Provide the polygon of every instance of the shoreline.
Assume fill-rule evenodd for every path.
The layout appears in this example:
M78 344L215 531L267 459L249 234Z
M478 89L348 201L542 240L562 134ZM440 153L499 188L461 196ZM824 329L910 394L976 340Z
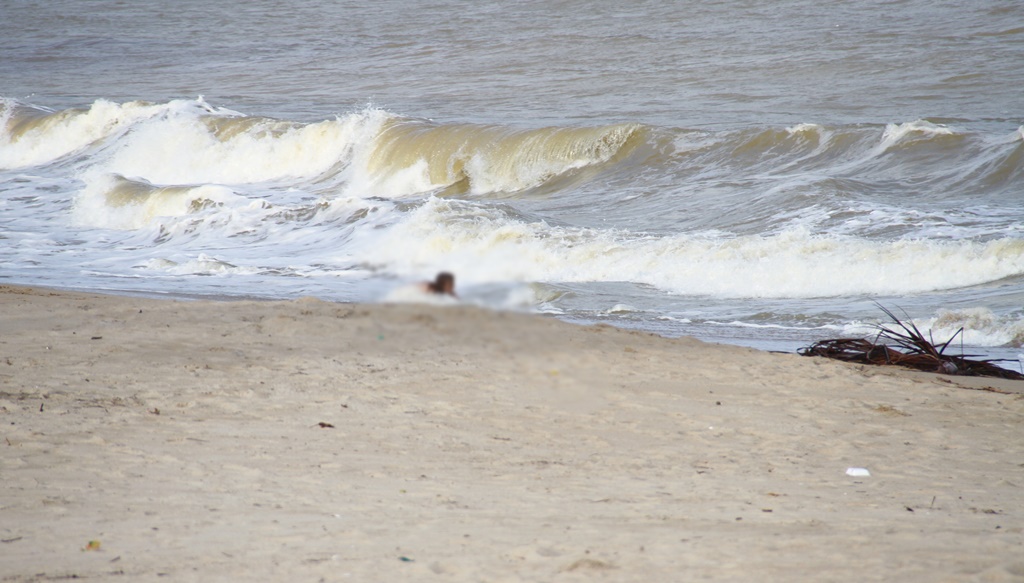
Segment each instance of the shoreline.
M796 335L789 337L765 337L750 333L748 328L722 329L667 329L650 326L649 322L620 321L588 315L540 312L527 309L505 308L475 301L464 301L459 305L474 306L493 311L535 315L545 318L553 318L573 325L584 326L607 325L624 330L652 334L669 339L685 337L695 338L707 343L748 348L770 353L797 354L799 349L807 347L818 341L843 335L836 331L830 334L816 334L797 339ZM377 300L350 300L324 298L317 296L276 296L213 294L143 291L126 288L114 288L100 289L73 287L57 287L27 283L7 283L0 279L0 285L23 289L42 289L62 292L131 297L167 301L201 301L224 302L250 301L255 302L283 302L314 297L326 302L349 304L386 305L397 303L409 303L408 299L395 301L388 300L390 294L409 287L394 287L377 295ZM959 352L972 359L986 359L1001 367L1018 372L1024 372L1019 348L1007 346L972 345L960 345ZM968 384L979 385L978 381L966 380ZM897 366L892 370L902 370ZM888 326L892 323L883 321ZM811 330L801 330L805 333Z
M167 299L1 285L0 290L0 475L0 581L33 581L68 577L227 580L547 580L793 580L1024 581L1024 497L1021 476L1024 382L934 375L883 367L865 367L598 325L585 327L548 317L461 306L332 303L319 300ZM869 477L847 476L847 468L867 468Z

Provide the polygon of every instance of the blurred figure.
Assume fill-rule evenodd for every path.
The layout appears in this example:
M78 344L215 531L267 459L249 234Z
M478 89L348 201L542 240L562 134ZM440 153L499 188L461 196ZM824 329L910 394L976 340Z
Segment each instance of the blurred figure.
M426 282L422 284L424 291L436 294L445 295L449 295L453 297L458 297L454 291L455 283L454 275L448 272L440 272L433 282Z
M455 278L450 272L440 272L433 281L413 282L393 289L383 298L383 302L400 303L422 303L438 305L449 305L458 304L460 300L455 292Z

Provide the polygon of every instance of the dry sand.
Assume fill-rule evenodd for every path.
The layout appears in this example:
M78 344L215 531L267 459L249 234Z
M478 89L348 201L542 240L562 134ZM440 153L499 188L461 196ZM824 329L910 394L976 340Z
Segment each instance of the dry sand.
M381 581L1024 581L1024 384L907 373L732 347L460 306L353 305L307 300L288 302L196 302L114 297L0 286L0 580ZM850 467L868 468L870 477L847 476Z

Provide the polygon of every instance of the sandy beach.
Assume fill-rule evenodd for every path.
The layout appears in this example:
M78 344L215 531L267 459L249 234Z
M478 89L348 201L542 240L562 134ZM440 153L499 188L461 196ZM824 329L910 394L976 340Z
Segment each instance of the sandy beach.
M1024 382L951 377L864 367L596 326L571 325L547 317L488 311L469 306L353 305L306 299L284 302L158 300L0 286L0 581L97 580L288 581L1023 581L1024 568ZM865 468L870 475L847 475L850 468Z

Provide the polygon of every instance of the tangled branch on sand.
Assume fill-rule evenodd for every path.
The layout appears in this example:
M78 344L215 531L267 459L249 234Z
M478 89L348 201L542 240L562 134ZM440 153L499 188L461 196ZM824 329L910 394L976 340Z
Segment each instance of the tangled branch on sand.
M842 338L817 341L810 346L799 349L798 353L804 356L818 356L856 363L878 365L898 365L923 371L954 375L994 377L1016 380L1024 380L1023 374L995 365L1001 359L973 360L971 355L952 356L944 353L956 337L962 335L963 327L947 341L938 345L926 338L912 322L908 325L895 316L891 310L879 305L880 309L896 324L894 328L878 325L879 332L874 341L860 338Z

